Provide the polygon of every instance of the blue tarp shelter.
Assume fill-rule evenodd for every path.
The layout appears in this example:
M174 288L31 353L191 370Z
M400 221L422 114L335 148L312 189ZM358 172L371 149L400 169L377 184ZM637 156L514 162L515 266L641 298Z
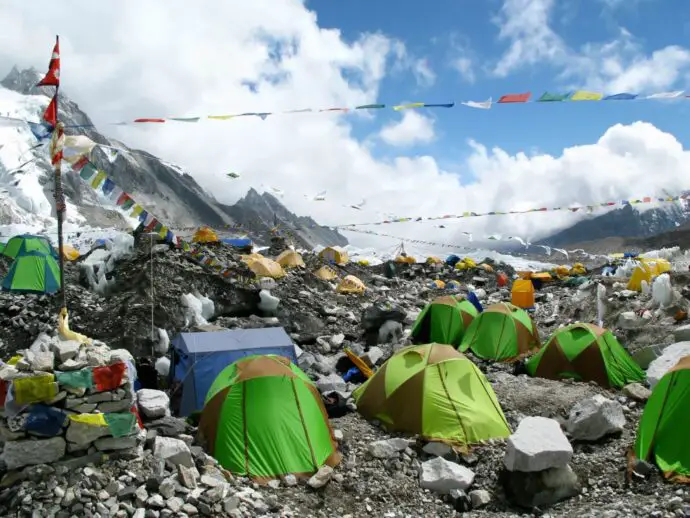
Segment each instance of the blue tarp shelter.
M240 248L244 248L252 245L252 240L248 238L227 238L220 240L225 244L235 247Z
M179 415L186 416L196 411L202 410L207 392L219 373L226 367L242 357L253 355L275 354L286 357L296 364L297 361L294 344L281 326L255 329L237 329L224 331L183 333L176 336L171 343L173 350L173 380L181 383L182 394Z

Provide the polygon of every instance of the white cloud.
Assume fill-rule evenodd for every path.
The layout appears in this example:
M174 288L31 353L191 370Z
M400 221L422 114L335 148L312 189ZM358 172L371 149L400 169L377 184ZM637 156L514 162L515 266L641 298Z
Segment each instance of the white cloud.
M469 82L475 82L475 75L472 61L469 57L465 56L461 56L454 59L451 64L452 67L459 72L462 78Z
M427 143L432 141L435 137L434 126L434 120L415 111L405 111L400 121L392 123L386 126L381 130L379 135L382 140L387 143L394 146L408 146L421 143Z
M499 26L499 39L510 42L508 48L497 62L493 70L495 75L502 77L522 68L538 64L548 64L562 70L561 78L573 81L568 86L576 88L591 88L603 90L607 93L632 92L648 92L669 89L690 70L690 50L672 44L647 54L641 44L624 28L619 28L618 37L605 43L589 43L578 49L571 49L551 27L550 21L555 5L554 0L505 0L496 21ZM601 0L613 7L617 0Z
M436 78L436 75L431 68L427 59L425 58L420 58L415 61L412 69L418 84L421 86L426 87L432 86L435 82Z
M261 0L234 5L213 1L204 10L185 1L129 1L112 3L72 2L69 10L55 3L21 2L1 4L0 70L8 70L13 63L46 68L55 26L61 29L63 91L74 99L106 133L187 168L199 182L223 202L234 202L251 186L270 185L283 189L286 206L300 214L311 214L319 223L334 224L382 220L389 214L421 216L456 214L465 210L482 211L564 205L671 192L687 187L690 156L672 136L644 123L612 127L596 144L568 148L558 157L514 155L473 142L469 159L451 170L442 168L433 157L423 155L379 160L352 133L348 117L326 114L300 114L235 120L134 127L106 126L105 122L148 116L184 116L375 103L380 81L401 54L401 44L382 35L367 35L347 44L338 31L319 29L315 16L296 0ZM573 222L578 217L567 212L444 222L446 230L420 223L372 227L385 232L435 241L464 242L460 230L481 233L497 232L533 237ZM329 193L327 202L307 202L303 196L325 190ZM340 207L365 198L368 202L361 212ZM461 184L458 172L473 176L473 183ZM229 170L241 173L241 179L229 181L225 175ZM403 121L422 114L405 112ZM362 242L358 234L348 234L354 242Z

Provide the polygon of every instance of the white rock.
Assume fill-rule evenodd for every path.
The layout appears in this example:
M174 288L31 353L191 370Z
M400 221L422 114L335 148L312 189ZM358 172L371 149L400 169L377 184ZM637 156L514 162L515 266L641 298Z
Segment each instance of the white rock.
M167 460L176 465L181 464L187 467L194 467L194 464L191 452L188 446L184 441L174 438L157 436L154 441L154 455L159 458Z
M369 350L362 355L362 359L368 366L373 368L380 360L383 356L383 352L380 348L376 346L372 346Z
M640 325L640 319L635 312L629 311L620 314L618 320L618 326L624 329L634 329Z
M135 448L137 445L137 436L127 436L125 437L103 437L95 441L94 446L100 451L107 451L127 449Z
M480 300L485 300L487 296L487 292L482 288L478 288L474 290L474 292L479 301Z
M284 484L289 487L295 487L298 483L298 481L294 474L288 474L283 479Z
M443 494L447 494L454 489L465 490L470 487L474 479L474 472L466 467L446 460L441 457L437 457L421 464L420 484L423 489L428 489Z
M592 397L579 402L571 409L565 428L574 440L594 441L611 434L622 432L626 422L622 406L619 402L608 399L598 394Z
M558 422L552 419L541 417L526 417L519 424L516 432L508 438L504 464L508 470L528 472L540 471L554 467L565 467L573 456L573 449L562 431Z
M317 387L321 393L326 393L335 391L339 391L343 392L347 391L347 383L337 374L332 373L327 376L322 376L316 383Z
M445 443L439 442L429 442L423 447L423 451L428 454L433 456L444 457L448 455L453 451L451 447Z
M330 342L333 347L339 347L343 344L345 337L344 333L339 333L341 334L334 335L330 337Z
M102 437L109 435L108 427L102 426L93 426L85 423L69 420L69 425L67 429L66 436L67 441L78 449L80 449L87 446L94 441Z
M168 395L164 392L152 389L140 389L137 393L137 399L139 408L146 418L156 418L163 417L170 414L169 406L170 402Z
M400 339L403 335L403 328L401 323L392 320L388 320L383 323L379 329L378 336L378 343L390 343L395 342Z
M311 487L315 489L321 488L327 484L330 480L333 474L333 468L324 464L308 481L307 484Z
M344 437L342 430L338 429L334 429L333 432L334 437L336 441L341 442L343 441Z
M66 441L61 437L54 437L49 439L12 441L5 443L3 451L0 457L6 464L9 471L23 466L43 464L55 462L62 458L65 454L66 450Z
M404 451L409 446L409 442L405 439L401 438L393 438L389 439L376 441L369 445L369 452L373 457L383 459L395 457L397 456L399 452Z
M487 505L491 500L491 495L489 491L485 490L472 490L468 495L470 498L473 508L481 507Z
M51 348L60 363L63 363L68 360L75 359L78 355L80 347L80 343L75 340L64 341L62 340L56 340L51 343Z
M661 355L650 363L647 372L647 380L652 390L656 384L666 373L670 369L676 365L681 358L690 354L690 341L681 341L668 346L663 351ZM676 328L677 331L682 328ZM690 327L690 325L682 327Z
M624 395L633 399L637 401L642 402L647 401L651 395L651 391L646 387L639 383L631 383L625 386L624 386L622 391Z

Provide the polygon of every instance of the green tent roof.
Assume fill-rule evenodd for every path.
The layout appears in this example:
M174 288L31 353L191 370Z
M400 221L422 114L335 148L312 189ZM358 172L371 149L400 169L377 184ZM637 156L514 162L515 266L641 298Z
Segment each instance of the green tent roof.
M335 466L340 459L320 394L311 380L285 357L273 355L247 356L222 370L209 390L199 425L200 440L223 467L240 476L249 476L258 481L264 481L291 473L297 475L311 475L325 464Z
M470 359L457 351L453 346L438 344L408 346L395 354L368 380L353 392L360 413L369 419L376 419L384 423L387 429L421 435L425 439L446 442L463 447L491 438L508 437L511 432L491 386L483 374Z
M478 357L486 360L513 361L539 349L540 343L536 326L527 312L509 303L500 303L489 306L475 318L465 333L459 348L463 352L469 349Z
M50 255L45 255L37 251L33 251L17 257L12 264L7 274L3 279L1 288L5 291L28 293L37 293L52 294L60 290L59 271L59 267L55 259Z
M46 237L26 234L12 237L7 243L2 251L2 255L15 259L19 256L33 252L37 252L46 255L51 255L56 259L58 259L57 251L53 248L50 242Z
M644 409L640 422L634 449L635 455L641 459L655 462L667 478L683 482L690 482L690 449L687 445L687 434L690 427L690 356L686 356L679 361L677 365L667 372L656 385Z
M556 331L544 347L526 362L526 368L529 375L551 379L572 378L585 381L593 381L604 387L616 387L621 388L626 384L645 380L644 373L610 331L591 324L576 323Z
M466 300L459 300L450 296L444 296L434 300L426 306L419 315L412 328L411 335L415 343L436 343L453 345L457 347L461 341L466 329L479 313L472 303Z

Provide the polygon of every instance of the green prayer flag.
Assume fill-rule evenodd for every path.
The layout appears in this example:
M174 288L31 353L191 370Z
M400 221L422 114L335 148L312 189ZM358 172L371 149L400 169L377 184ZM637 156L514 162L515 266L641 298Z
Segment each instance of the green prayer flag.
M560 102L564 101L569 97L570 93L562 94L558 94L546 92L536 101L539 102Z
M59 384L77 388L91 388L94 386L92 369L83 369L78 371L58 372L56 374L56 379Z
M92 163L88 163L80 170L79 174L82 179L87 180L91 179L93 176L97 171L97 170L94 165L90 164Z
M122 437L130 435L133 431L136 423L136 416L131 412L122 412L120 413L105 413L104 417L110 432L113 437Z

